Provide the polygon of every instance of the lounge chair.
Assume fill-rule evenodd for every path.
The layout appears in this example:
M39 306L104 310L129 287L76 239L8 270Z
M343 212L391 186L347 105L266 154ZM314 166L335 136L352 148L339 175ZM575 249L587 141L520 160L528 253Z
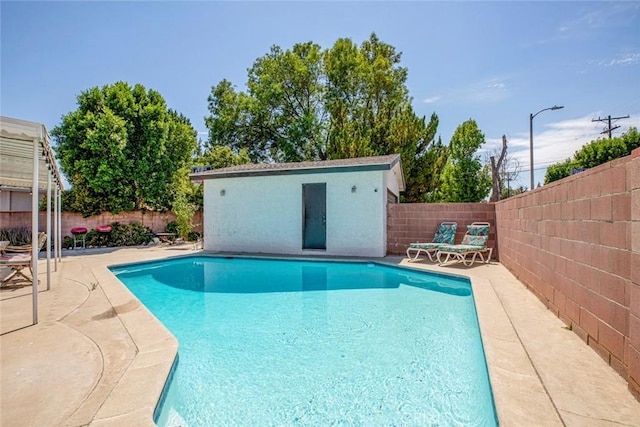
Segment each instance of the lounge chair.
M412 243L407 250L407 257L409 258L409 262L417 260L421 252L425 252L432 262L436 261L433 257L437 252L439 247L443 244L453 244L457 228L457 222L442 222L439 227L433 238L432 242L426 243ZM415 256L412 259L410 252L416 252Z
M444 265L450 261L455 262L461 262L466 266L472 266L478 257L482 262L487 263L491 260L492 248L487 247L488 238L490 229L490 224L486 222L476 222L467 226L467 230L461 244L453 245L440 245L436 255L439 265ZM442 259L446 254L446 258Z
M26 280L31 281L31 278L24 274L23 269L28 267L33 277L32 262L32 245L11 246L7 246L2 250L5 252L0 258L0 267L8 267L12 269L11 273L3 279L0 285L3 285L7 283L16 276L20 276ZM42 232L38 234L38 250L42 249L47 237L46 233Z

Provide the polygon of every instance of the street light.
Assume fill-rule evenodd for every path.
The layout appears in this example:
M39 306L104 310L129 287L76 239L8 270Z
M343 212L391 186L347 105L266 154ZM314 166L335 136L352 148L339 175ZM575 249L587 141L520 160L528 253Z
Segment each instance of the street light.
M558 110L564 108L564 106L560 106L554 105L554 106L543 109L534 114L530 114L530 173L530 191L534 189L534 174L533 151L533 134L532 127L533 119L539 114L545 111L550 110Z

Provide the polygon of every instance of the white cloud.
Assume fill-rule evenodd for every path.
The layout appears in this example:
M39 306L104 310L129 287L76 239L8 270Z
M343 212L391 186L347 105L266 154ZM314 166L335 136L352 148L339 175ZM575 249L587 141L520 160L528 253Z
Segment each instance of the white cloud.
M602 60L598 62L599 65L607 67L623 65L631 65L640 63L640 53L633 53L629 54L623 55L619 57L607 60Z
M431 104L436 102L441 99L441 96L433 96L428 98L427 98L423 100L423 103L427 104Z
M510 92L505 82L498 79L492 79L490 80L477 83L467 88L465 95L462 95L469 101L483 103L495 102L500 101L510 96Z
M574 19L566 21L559 25L557 32L563 35L574 32L582 33L600 29L623 25L632 25L635 16L640 9L640 7L637 3L631 2L625 3L610 3L584 13ZM594 5L599 6L595 2Z
M483 104L501 101L511 96L511 92L507 83L508 78L495 78L479 81L463 87L454 89L448 92L445 97L448 104L463 105L471 103L478 103ZM442 96L433 96L422 101L426 103L432 103L442 99Z
M636 2L609 2L603 6L596 2L588 3L589 9L585 12L559 24L555 32L546 38L537 40L524 46L537 45L543 45L560 41L579 38L592 37L611 27L631 26L636 25L635 20L637 15L640 11L640 5ZM593 8L589 7L593 4Z
M602 117L603 112L595 112L586 116L557 122L553 122L546 125L536 124L535 119L533 125L534 169L536 176L535 182L543 182L546 167L572 157L576 151L595 139L607 137L601 134L603 130L603 122L592 122L593 118ZM521 166L521 171L519 181L524 186L529 186L529 172L530 164L529 151L530 143L528 130L511 137L507 134L509 154L518 161ZM634 114L630 114L630 118L617 122L621 127L614 132L614 136L618 136L631 127L640 128L640 112ZM483 152L492 153L501 146L501 139L487 139L486 143L482 148Z

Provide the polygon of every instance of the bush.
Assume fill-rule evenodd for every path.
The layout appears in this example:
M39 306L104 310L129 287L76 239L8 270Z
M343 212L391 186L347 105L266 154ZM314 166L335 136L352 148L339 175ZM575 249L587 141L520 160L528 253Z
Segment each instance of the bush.
M94 229L89 230L84 236L86 248L104 246L110 247L129 246L135 246L149 243L151 240L150 236L152 233L150 229L136 222L129 224L121 224L116 222L111 224L112 230L110 233L99 233ZM63 236L63 248L73 248L73 236ZM81 235L76 238L76 243L81 245L82 237Z
M68 249L72 249L74 244L73 237L69 236L64 236L63 239L62 247Z
M15 246L26 245L31 244L32 229L25 227L17 227L19 228L3 229L0 230L0 241L9 241L11 246Z
M591 142L583 146L580 150L576 151L573 158L550 166L547 170L545 177L545 184L570 176L573 169L591 168L618 158L629 155L632 151L640 146L640 133L633 127L619 137L608 139L599 139Z
M573 168L577 168L577 165L575 161L571 159L568 159L563 162L557 163L552 165L548 167L546 172L544 181L546 185L547 184L564 178L570 175Z
M117 222L111 224L112 229L107 242L107 246L113 247L114 246L133 246L145 244L151 241L149 234L153 233L150 229L137 222L134 222L130 224L120 224Z
M175 221L172 221L168 222L165 228L165 232L168 233L178 233L178 223Z

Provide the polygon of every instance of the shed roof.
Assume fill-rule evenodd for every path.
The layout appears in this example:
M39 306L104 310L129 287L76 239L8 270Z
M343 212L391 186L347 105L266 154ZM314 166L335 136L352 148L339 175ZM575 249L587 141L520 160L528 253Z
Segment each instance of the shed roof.
M47 189L48 176L51 170L52 181L58 184L59 188L63 189L61 177L56 164L54 155L51 149L49 134L43 124L12 118L0 116L0 187L19 188L33 188L33 173L34 153L33 140L39 141L40 147L38 154L38 187L41 191Z
M197 181L209 179L282 175L325 173L334 173L364 171L382 171L395 169L399 187L402 192L405 188L404 177L402 171L400 154L391 154L393 155L375 156L345 159L284 163L274 163L246 164L217 169L213 169L209 167L196 168L190 176L192 180Z

